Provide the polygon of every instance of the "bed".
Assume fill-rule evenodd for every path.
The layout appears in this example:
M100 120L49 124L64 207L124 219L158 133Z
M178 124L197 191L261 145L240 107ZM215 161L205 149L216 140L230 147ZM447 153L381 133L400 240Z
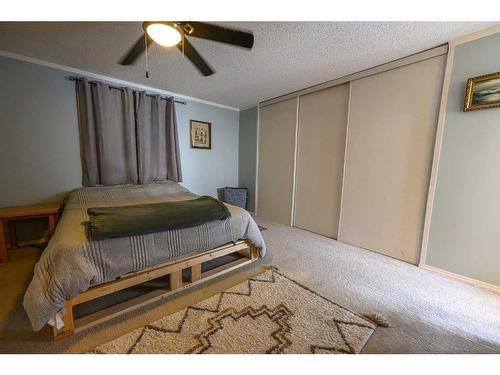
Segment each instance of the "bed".
M102 296L109 292L143 280L148 280L154 277L170 275L170 288L174 289L183 285L179 277L182 267L191 268L191 281L200 281L200 266L202 261L234 252L242 253L243 249L249 249L249 260L264 256L266 251L264 240L257 225L248 212L238 207L227 205L231 218L221 221L214 221L193 227L133 236L91 241L87 238L85 223L89 220L87 209L93 207L121 206L193 199L199 197L177 183L167 181L150 184L79 188L69 194L55 232L35 267L33 278L24 296L23 306L35 331L39 330L48 323L55 326L55 336L62 331L64 324L72 326L72 311L68 311L76 301L90 300L89 294ZM73 333L74 327L67 327L66 331Z

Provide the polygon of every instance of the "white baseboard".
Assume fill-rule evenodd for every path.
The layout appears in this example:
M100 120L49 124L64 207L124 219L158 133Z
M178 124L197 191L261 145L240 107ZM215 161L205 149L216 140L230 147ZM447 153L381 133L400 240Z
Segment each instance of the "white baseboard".
M500 286L498 286L484 282L474 279L461 275L424 264L420 264L419 267L433 272L441 274L450 278L465 282L465 283L485 289L500 295Z
M42 245L48 243L48 241L51 239L47 236L45 236L39 239L23 241L18 241L17 245L18 249L19 247L23 247L35 245ZM8 245L8 249L11 250L11 245L10 241L6 244Z

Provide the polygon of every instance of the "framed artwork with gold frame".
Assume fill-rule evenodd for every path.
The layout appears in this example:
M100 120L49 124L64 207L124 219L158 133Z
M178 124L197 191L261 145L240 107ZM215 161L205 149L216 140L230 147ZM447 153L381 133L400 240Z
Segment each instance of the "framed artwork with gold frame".
M489 74L468 79L464 107L464 111L468 111L489 108L500 107L500 72Z
M191 148L211 150L211 123L195 120L190 120L190 142Z

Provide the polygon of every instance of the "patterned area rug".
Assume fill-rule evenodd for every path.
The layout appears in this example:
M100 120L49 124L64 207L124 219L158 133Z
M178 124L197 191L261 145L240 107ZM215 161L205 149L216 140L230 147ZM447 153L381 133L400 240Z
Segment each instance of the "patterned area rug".
M94 349L91 353L299 353L359 353L376 327L375 324L331 301L290 279L272 267L263 273L210 298L134 331Z

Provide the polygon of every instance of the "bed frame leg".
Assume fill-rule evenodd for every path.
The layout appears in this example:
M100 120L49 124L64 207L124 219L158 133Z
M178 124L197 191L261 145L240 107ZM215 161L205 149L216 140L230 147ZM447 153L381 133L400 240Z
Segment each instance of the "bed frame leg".
M201 264L199 264L191 266L190 279L190 281L191 283L197 281L201 279Z
M251 246L250 249L250 255L251 259L257 259L259 256L259 251L257 247L253 246Z
M170 290L174 290L180 288L182 285L182 270L178 270L170 274Z
M57 329L54 325L53 330L53 335L55 340L57 340L71 335L74 333L75 325L74 327L73 304L69 300L65 305L65 314L63 318L64 325L61 329Z

